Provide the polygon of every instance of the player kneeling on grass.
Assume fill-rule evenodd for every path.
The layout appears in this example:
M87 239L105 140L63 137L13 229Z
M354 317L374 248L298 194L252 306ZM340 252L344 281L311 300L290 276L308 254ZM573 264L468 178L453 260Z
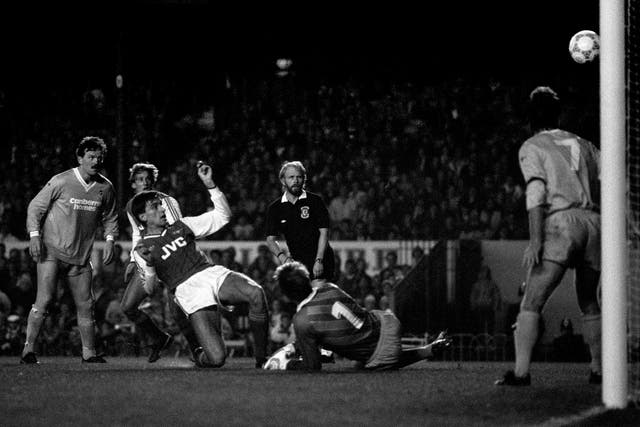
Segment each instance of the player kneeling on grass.
M290 262L278 267L275 275L284 296L299 306L293 320L296 337L296 345L289 344L272 355L263 368L269 370L308 370L317 371L321 369L321 348L330 350L343 357L362 363L365 369L375 370L396 369L427 359L437 357L452 342L443 332L431 343L425 346L403 350L401 344L401 323L392 312L376 310L369 312L362 308L347 294L334 284L321 280L311 281L307 268L299 262Z
M182 218L169 226L161 201L153 191L145 191L135 196L131 202L132 212L146 227L146 233L135 247L134 258L144 273L147 292L152 293L159 280L175 293L176 301L189 318L203 351L196 354L196 365L203 367L220 367L224 364L227 354L220 327L220 315L216 307L222 303L235 304L248 302L250 326L254 337L254 352L257 367L261 367L266 359L268 321L266 297L262 288L248 277L219 265L212 265L201 251L196 248L196 239L213 234L229 222L231 214L226 198L213 181L211 167L203 164L198 169L198 175L209 191L215 209L199 216Z

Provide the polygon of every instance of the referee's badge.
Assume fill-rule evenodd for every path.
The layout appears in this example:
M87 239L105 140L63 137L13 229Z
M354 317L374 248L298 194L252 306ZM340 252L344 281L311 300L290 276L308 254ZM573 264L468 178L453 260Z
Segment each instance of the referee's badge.
M301 209L301 218L305 219L309 218L309 207L307 206L302 206Z

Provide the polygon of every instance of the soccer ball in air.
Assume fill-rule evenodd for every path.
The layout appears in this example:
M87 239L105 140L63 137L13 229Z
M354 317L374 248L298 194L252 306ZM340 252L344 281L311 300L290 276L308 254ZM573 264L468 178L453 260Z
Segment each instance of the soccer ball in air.
M580 64L593 61L598 56L600 47L600 41L599 37L595 32L588 30L583 30L572 36L569 46L569 51L573 60Z

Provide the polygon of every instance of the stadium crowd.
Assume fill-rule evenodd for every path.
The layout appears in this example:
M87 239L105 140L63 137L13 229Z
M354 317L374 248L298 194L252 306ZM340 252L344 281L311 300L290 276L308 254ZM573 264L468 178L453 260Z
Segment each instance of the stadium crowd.
M284 160L301 159L309 172L307 187L323 196L331 216L330 240L445 239L527 239L527 227L523 185L517 162L517 147L527 136L525 112L517 109L529 91L527 84L511 85L494 80L450 79L431 86L382 82L297 84L292 76L265 81L228 80L223 92L214 96L161 81L129 87L125 95L124 124L128 166L138 161L150 161L160 167L160 179L155 188L176 197L185 215L201 213L209 204L206 192L199 190L194 165L200 158L212 161L217 181L229 199L234 216L232 224L213 236L217 240L263 240L266 206L282 194L277 172ZM13 249L5 255L4 244L27 239L25 227L26 206L54 171L64 171L78 141L85 135L100 135L115 153L117 104L114 90L91 88L84 91L69 88L27 94L21 98L9 92L0 92L0 131L6 142L0 149L0 353L19 354L26 315L35 297L35 267L27 251ZM117 261L98 270L94 278L97 326L106 352L116 353L139 338L117 306L123 289L124 260L119 256ZM349 259L336 263L340 285L367 308L387 308L389 287L405 275L410 266L396 266L392 253L387 256L387 268L369 277L364 259ZM276 264L265 245L250 265L238 264L233 248L209 253L211 260L247 274L263 285L273 309L272 340L285 344L289 338L287 315L272 277ZM41 334L41 354L64 354L80 349L69 292L62 286ZM169 330L178 331L166 308L166 294L151 298L144 308ZM241 310L228 316L227 338L247 331ZM117 155L109 155L105 167L105 175L115 181ZM586 125L594 118L569 109L573 124ZM121 240L130 239L130 231L125 214L121 214Z

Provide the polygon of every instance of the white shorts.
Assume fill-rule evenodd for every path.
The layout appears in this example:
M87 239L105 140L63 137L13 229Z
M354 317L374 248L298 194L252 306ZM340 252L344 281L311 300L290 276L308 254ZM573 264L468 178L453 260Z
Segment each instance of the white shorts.
M185 281L178 285L175 291L175 297L178 304L188 316L203 308L219 304L218 297L219 289L226 278L232 271L220 265L216 265L207 268L195 274Z
M399 360L402 351L401 340L401 325L399 319L390 311L372 310L371 313L375 315L380 321L380 335L376 349L365 365L365 369L380 369L394 366Z

